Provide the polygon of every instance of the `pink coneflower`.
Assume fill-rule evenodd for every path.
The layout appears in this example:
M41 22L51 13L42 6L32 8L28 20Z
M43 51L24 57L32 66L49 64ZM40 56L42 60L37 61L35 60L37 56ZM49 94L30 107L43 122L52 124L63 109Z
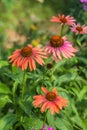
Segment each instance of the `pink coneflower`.
M52 54L55 61L57 62L59 60L57 59L62 60L62 57L69 58L70 58L76 54L73 53L77 52L77 49L73 48L72 43L68 41L67 41L66 37L56 36L52 36L50 41L48 45L45 47L45 51L49 54L48 55Z
M77 26L76 24L71 27L71 30L77 34L75 35L80 34L87 34L87 26L83 26L85 25L81 26L78 22Z
M71 26L74 24L75 24L75 22L76 20L72 17L68 15L66 17L63 13L63 15L54 16L52 17L51 22L57 22L61 24L61 25L65 24Z
M67 102L69 102L64 98L58 95L57 92L56 88L53 88L51 92L50 92L44 87L42 87L42 91L45 93L42 95L37 95L33 97L35 100L33 102L34 107L36 108L40 106L41 106L41 112L43 113L46 109L50 109L51 114L52 114L56 113L54 112L59 113L62 108L63 107L67 106Z
M26 70L28 67L29 65L30 71L37 69L36 68L35 60L38 64L43 65L44 63L44 62L42 58L46 58L46 56L45 52L43 52L41 48L35 47L33 49L32 45L28 45L22 48L23 49L18 49L15 51L13 53L9 58L9 60L12 64L14 66L21 68L22 70Z

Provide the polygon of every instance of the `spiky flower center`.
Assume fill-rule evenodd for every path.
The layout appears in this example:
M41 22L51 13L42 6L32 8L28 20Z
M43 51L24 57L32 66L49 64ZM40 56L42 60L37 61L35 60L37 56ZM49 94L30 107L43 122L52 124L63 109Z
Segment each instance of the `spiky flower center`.
M76 29L77 30L80 32L84 30L83 29L81 26L77 26Z
M32 48L28 46L27 46L21 49L21 55L24 57L28 57L32 55Z
M60 17L60 20L64 25L67 21L65 17Z
M46 99L50 101L55 101L56 97L56 94L53 92L48 92L46 95Z
M52 36L50 41L51 45L51 46L56 47L61 47L63 45L64 41L61 36Z

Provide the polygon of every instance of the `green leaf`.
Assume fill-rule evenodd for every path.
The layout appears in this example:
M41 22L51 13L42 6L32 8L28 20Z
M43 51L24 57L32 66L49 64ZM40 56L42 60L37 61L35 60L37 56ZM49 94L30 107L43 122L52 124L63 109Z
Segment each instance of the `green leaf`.
M74 93L78 98L79 102L80 101L85 98L85 96L87 92L87 86L83 86L83 88L78 90L77 88L71 88Z
M27 114L28 117L30 114L30 110L31 106L30 106L29 102L25 102L19 101L20 108Z
M52 126L56 125L54 124L55 122L54 117L50 112L49 110L47 113L47 121L49 125L50 127L50 125Z
M70 121L62 118L58 118L58 116L55 121L55 123L56 127L60 130L73 130L71 123L69 122Z
M9 94L10 92L10 90L8 86L3 83L0 82L0 93Z
M8 114L6 115L0 119L0 130L9 130L12 126L17 120L16 116L13 114Z
M87 130L87 125L84 125L86 124L82 121L84 120L80 118L82 117L80 117L78 112L74 104L70 105L72 106L72 109L75 114L72 118L71 116L71 119L75 124L81 128L83 128L83 130Z
M2 60L0 62L0 68L4 66L8 66L10 64L6 61Z
M30 129L35 128L36 130L40 130L43 126L43 121L39 120L41 119L33 118L25 118L24 124L23 125L25 129L26 130L32 130Z
M81 46L81 42L78 38L77 41L75 42L77 42L79 46Z
M73 116L73 118L71 118L71 119L75 125L77 125L79 128L80 130L80 128L84 130L87 130L87 124L82 120L84 119L82 119L78 116Z
M85 96L87 92L87 86L83 86L83 87L79 94L79 100L82 100Z
M4 107L6 103L12 103L12 102L9 97L8 95L0 95L0 109Z
M13 74L11 70L7 68L3 68L3 70L0 70L3 75L12 79L15 80L17 79L15 74L14 73Z
M17 89L17 85L18 87L19 81L17 80L15 80L14 84L13 82L13 86L12 91L14 95Z
M55 86L58 82L58 86L59 85L65 82L66 84L66 82L70 82L74 80L76 78L77 74L75 73L68 73L61 76L59 76L58 80L55 80ZM57 78L57 77L56 76L56 78Z

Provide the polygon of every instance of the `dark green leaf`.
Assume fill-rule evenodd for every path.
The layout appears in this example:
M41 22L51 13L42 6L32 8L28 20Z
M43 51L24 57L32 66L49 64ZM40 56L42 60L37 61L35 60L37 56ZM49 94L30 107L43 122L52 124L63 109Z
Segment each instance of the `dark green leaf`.
M8 114L6 115L0 119L0 130L9 130L12 126L17 120L16 116L13 114Z
M32 128L36 128L36 130L40 130L43 126L43 122L39 119L33 118L25 118L24 124L23 125L25 129L26 130L31 130Z
M4 93L5 94L10 93L10 90L8 86L3 83L0 82L0 93Z

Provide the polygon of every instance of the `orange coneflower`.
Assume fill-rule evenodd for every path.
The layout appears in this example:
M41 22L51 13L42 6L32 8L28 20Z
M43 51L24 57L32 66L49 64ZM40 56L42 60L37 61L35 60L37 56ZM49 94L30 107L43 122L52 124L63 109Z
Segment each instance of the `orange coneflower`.
M15 51L13 53L9 58L9 60L12 64L13 65L22 69L22 70L26 70L28 67L29 65L30 71L37 69L36 68L35 60L38 64L43 65L44 63L43 58L46 58L46 53L42 51L42 49L38 47L32 47L32 45L28 45L22 48L23 49L18 49Z
M42 87L42 91L45 93L42 95L37 95L33 97L35 100L33 102L34 107L36 108L40 106L41 106L41 112L43 113L46 109L50 109L51 114L52 114L56 113L54 112L59 113L62 108L62 107L67 106L67 102L69 102L64 98L58 95L57 92L56 88L53 88L51 92L50 92L44 87Z

